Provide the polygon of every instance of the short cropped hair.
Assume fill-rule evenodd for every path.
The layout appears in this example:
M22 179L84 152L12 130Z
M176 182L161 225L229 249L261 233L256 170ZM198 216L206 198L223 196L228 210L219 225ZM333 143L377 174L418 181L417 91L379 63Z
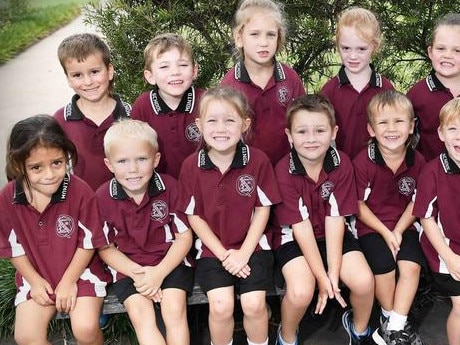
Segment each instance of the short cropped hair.
M309 94L307 95L301 96L293 100L287 110L287 121L286 128L290 130L292 129L293 118L298 111L304 110L310 112L314 112L321 113L327 116L331 128L334 128L336 125L336 121L334 108L330 101L324 95L318 94Z
M437 20L434 27L432 34L429 36L427 44L428 46L432 46L434 43L436 36L437 31L439 27L444 26L459 26L460 28L460 13L448 13Z
M460 119L460 98L455 98L449 101L441 108L439 116L439 128L444 128L447 126Z
M104 149L106 157L108 157L111 148L113 144L117 142L121 138L126 138L137 139L140 141L145 141L149 143L155 151L158 151L158 139L157 132L147 123L143 121L131 119L123 119L113 123L111 127L107 131L104 137Z
M195 63L193 51L192 47L189 42L180 35L173 33L163 33L152 38L147 45L144 50L144 69L149 70L152 63L157 56L162 54L174 48L178 49L180 53L188 56L193 63Z

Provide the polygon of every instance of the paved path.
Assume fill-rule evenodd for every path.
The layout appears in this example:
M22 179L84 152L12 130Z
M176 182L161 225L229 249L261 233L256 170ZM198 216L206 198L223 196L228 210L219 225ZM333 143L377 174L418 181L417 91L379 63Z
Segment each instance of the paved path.
M57 57L57 47L64 38L72 34L86 31L95 32L94 28L85 25L81 16L68 25L58 30L48 37L40 41L4 65L0 66L0 81L3 86L0 95L0 188L6 183L5 170L5 159L7 138L12 127L18 120L40 113L54 114L57 109L69 101L73 93L67 82Z

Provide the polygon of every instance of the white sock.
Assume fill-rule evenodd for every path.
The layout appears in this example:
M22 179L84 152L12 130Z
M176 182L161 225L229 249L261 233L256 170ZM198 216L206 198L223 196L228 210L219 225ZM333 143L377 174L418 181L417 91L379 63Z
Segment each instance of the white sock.
M231 343L226 344L229 345L233 345L233 338L230 342ZM211 341L210 345L214 345Z
M281 345L295 345L296 341L295 339L294 342L290 343L286 342L282 337L280 333L279 338L281 342Z
M248 339L247 338L248 345L268 345L268 341L269 341L268 337L267 337L266 341L262 343L256 343L252 342Z
M381 308L381 314L387 319L389 318L391 311L388 311L383 308Z
M399 314L394 311L391 311L389 319L387 326L387 330L392 331L396 331L403 330L406 322L407 320L407 315L403 315Z

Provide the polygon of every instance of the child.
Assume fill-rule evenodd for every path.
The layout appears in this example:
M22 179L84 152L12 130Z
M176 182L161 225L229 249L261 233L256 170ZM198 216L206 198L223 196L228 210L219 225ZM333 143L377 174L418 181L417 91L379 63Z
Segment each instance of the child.
M272 288L272 274L273 256L269 246L269 241L264 233L270 212L270 205L280 202L280 195L270 161L262 151L245 145L241 140L241 135L248 130L250 123L248 116L250 109L246 99L241 93L234 89L218 86L207 91L202 98L200 106L200 114L197 123L205 143L205 148L187 158L183 164L179 180L181 191L181 208L187 214L192 229L198 237L195 245L197 250L196 279L209 300L209 326L212 344L219 345L232 344L234 323L233 316L235 291L239 294L244 317L244 325L249 345L268 344L268 318L265 298L267 289Z
M288 66L277 61L275 56L283 47L286 39L287 25L281 5L270 0L243 0L234 16L233 37L234 43L237 49L237 56L239 60L233 68L227 72L221 82L224 85L231 86L243 92L248 99L252 112L252 132L247 142L251 145L264 151L269 157L274 166L282 156L289 152L289 144L284 134L285 118L286 110L293 98L306 94L305 89L300 78L294 70Z
M412 86L407 95L413 104L415 115L417 119L417 134L420 136L417 148L424 156L427 161L431 160L443 152L444 145L438 136L437 129L439 125L439 112L442 106L450 100L460 95L460 13L450 13L441 18L435 26L427 51L432 64L432 70L429 75Z
M141 94L133 104L132 117L149 123L158 133L159 151L163 156L156 171L168 174L178 179L181 166L184 159L197 150L200 139L200 134L195 123L197 111L203 90L195 87L191 84L197 78L198 66L194 59L192 48L184 38L177 34L165 33L155 37L149 42L144 51L144 76L146 81L153 86L153 90Z
M103 220L111 245L99 251L101 258L113 269L114 283L113 288L119 300L126 308L140 344L166 344L190 345L189 333L186 312L186 294L193 290L193 275L192 268L184 259L191 247L192 239L185 217L176 211L177 191L177 182L170 176L159 174L155 171L160 159L156 132L145 122L134 120L125 120L115 123L107 132L103 141L106 155L104 162L115 177L101 186L97 191L97 195ZM166 340L162 335L156 325L153 301L160 303L162 316L166 327Z
M67 174L69 159L76 160L76 149L53 116L37 115L18 122L13 128L8 143L7 162L8 168L14 179L5 186L0 193L0 257L9 258L16 270L16 298L15 341L19 344L47 344L47 329L56 312L69 313L73 334L79 344L103 345L103 336L99 326L99 314L102 306L107 278L100 258L94 255L95 248L107 245L97 211L97 201L91 188L78 177Z
M58 56L67 78L69 84L75 93L70 103L57 111L54 115L68 136L76 145L78 153L78 164L72 162L73 172L84 180L95 190L104 182L113 177L104 164L103 138L105 133L112 123L119 119L128 117L130 113L130 105L121 101L119 97L113 94L113 85L114 69L111 62L109 48L97 35L89 33L70 35L62 41L58 48Z
M373 333L373 339L380 345L396 345L401 344L422 345L420 337L407 321L408 314L418 287L421 268L424 262L424 257L419 244L415 218L412 214L413 202L411 201L415 193L417 178L425 162L423 156L412 148L412 138L414 130L414 116L411 103L407 97L393 89L375 95L368 105L368 130L372 139L367 148L361 151L353 161L355 171L359 204L359 210L355 224L360 245L375 277L375 295L381 307L381 327ZM396 280L396 268L399 272Z
M274 236L277 260L286 282L286 293L281 305L281 325L278 333L277 344L299 344L294 333L312 297L315 277L318 284L319 294L315 312L322 313L328 299L335 298L343 308L347 304L340 294L339 279L351 290L350 300L352 308L344 313L342 319L344 327L349 336L349 344L364 344L370 336L370 329L368 325L373 305L374 285L372 274L357 242L349 231L345 229L345 216L356 213L358 209L353 171L350 158L330 145L336 136L337 130L332 106L324 95L307 95L294 100L288 110L286 134L292 146L291 153L282 158L275 168L276 175L282 195L283 202L275 207L275 232Z
M336 44L342 64L337 76L329 80L321 89L321 93L327 96L334 107L338 126L340 130L337 135L336 142L337 148L344 151L350 158L354 158L366 145L368 140L366 107L373 96L378 93L393 88L392 84L384 77L375 71L370 62L373 55L379 50L381 42L381 33L379 23L373 13L363 8L353 7L344 11L338 20L336 32Z
M460 224L459 202L460 188L460 155L458 149L460 141L460 98L455 98L444 105L441 109L439 117L439 126L438 131L440 140L445 144L445 151L438 157L427 163L419 177L415 202L413 212L414 216L420 217L423 229L421 240L422 249L427 259L429 267L433 273L433 286L442 293L450 297L452 304L452 309L447 321L447 337L450 345L460 345L460 233L458 225Z

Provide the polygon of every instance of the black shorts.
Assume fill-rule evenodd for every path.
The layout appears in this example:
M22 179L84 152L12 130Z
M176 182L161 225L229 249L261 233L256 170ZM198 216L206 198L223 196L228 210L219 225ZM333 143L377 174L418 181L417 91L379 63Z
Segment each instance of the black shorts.
M425 258L419 243L418 232L414 230L406 230L403 234L399 252L398 252L395 260L388 246L382 236L377 233L371 233L359 238L359 243L370 267L374 275L389 273L397 268L396 262L402 260L413 262L425 268Z
M454 280L452 276L449 274L436 273L432 272L431 275L431 281L433 289L437 291L444 296L460 296L460 281Z
M275 253L276 258L277 266L280 270L287 263L296 257L303 256L303 254L297 242L296 241L292 241L282 245ZM342 250L342 254L345 254L351 251L361 251L358 243L350 231L345 230L343 243ZM318 248L325 268L327 271L327 258L326 241L323 239L317 241Z
M188 293L192 292L194 283L193 272L192 268L181 264L177 267L165 278L161 287L162 290L170 288L175 288L179 289L184 290ZM138 293L133 283L133 278L126 277L118 281L111 285L111 289L118 299L120 303L124 303L125 300L130 296Z
M273 289L273 264L274 260L272 251L266 250L262 250L253 253L250 258L248 264L251 269L250 275L246 278L240 278L233 275L226 271L221 262L216 258L201 258L196 261L196 279L202 290L206 293L211 290L218 288L231 286L235 286L235 293L242 294L249 292L263 290L268 291Z

